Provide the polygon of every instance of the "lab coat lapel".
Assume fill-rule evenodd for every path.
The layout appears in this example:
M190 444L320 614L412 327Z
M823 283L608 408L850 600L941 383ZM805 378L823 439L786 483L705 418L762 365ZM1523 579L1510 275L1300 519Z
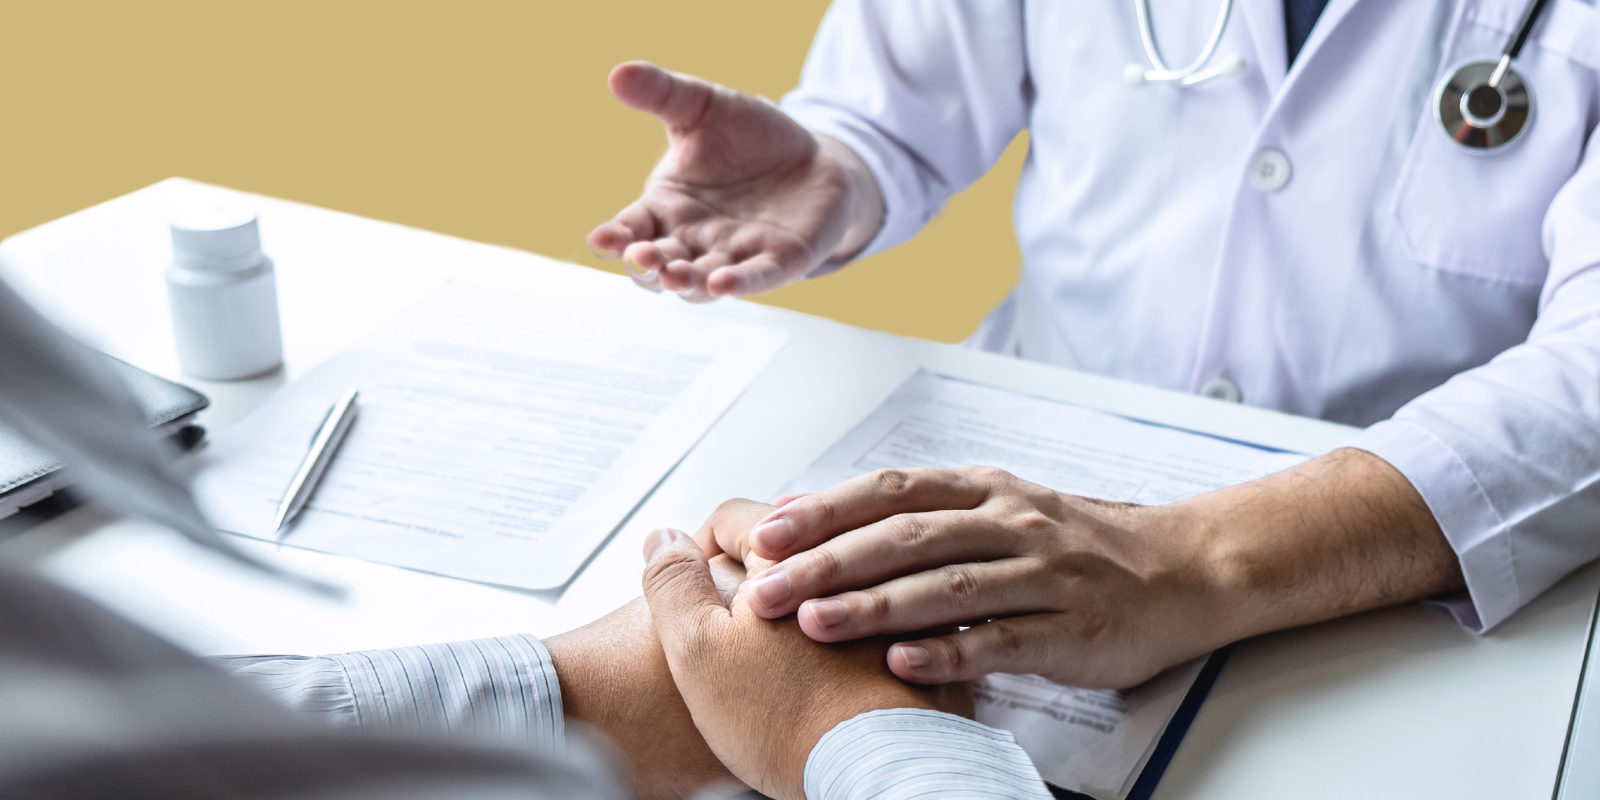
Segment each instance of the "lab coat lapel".
M1284 79L1287 68L1286 37L1283 7L1283 0L1236 0L1236 13L1239 13L1248 31L1253 51L1253 61L1260 69L1265 79L1269 95L1276 95Z
M1236 0L1249 33L1256 61L1265 78L1269 92L1276 97L1282 87L1290 68L1287 62L1287 44L1282 0ZM1359 0L1330 0L1302 48L1295 65L1303 64L1310 59L1328 38L1331 31Z
M1330 0L1311 31L1296 60L1295 66L1299 67L1317 57L1320 49L1340 22L1360 0ZM1279 10L1278 23L1278 56L1282 62L1287 60L1286 44L1282 12L1282 1L1277 0L1276 5ZM1390 3L1399 0L1385 0Z

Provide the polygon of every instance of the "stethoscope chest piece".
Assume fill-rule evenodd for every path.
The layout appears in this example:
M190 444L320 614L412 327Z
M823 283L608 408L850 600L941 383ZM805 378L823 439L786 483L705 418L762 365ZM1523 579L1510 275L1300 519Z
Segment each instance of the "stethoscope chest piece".
M1436 92L1436 116L1446 135L1458 145L1472 152L1486 152L1498 149L1514 141L1528 126L1532 113L1532 97L1527 84L1515 70L1506 69L1497 82L1491 80L1500 64L1493 61L1479 61L1462 66L1444 79Z

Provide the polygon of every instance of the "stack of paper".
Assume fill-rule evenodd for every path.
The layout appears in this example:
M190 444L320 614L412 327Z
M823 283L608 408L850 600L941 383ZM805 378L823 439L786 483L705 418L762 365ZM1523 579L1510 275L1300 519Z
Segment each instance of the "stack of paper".
M328 408L346 388L360 388L359 416L315 494L285 539L287 544L485 582L534 589L561 587L679 461L775 355L787 338L786 331L671 311L448 285L356 346L312 371L212 442L195 486L203 507L219 529L273 540L272 515Z

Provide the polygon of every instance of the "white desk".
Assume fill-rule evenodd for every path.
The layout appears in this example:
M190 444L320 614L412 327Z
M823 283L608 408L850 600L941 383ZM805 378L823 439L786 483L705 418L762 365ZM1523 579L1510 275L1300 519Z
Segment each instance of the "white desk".
M277 563L350 587L343 603L305 596L191 547L171 534L134 523L108 522L87 509L66 515L7 545L6 550L198 652L316 653L525 632L549 635L593 619L639 593L640 541L660 524L691 530L723 499L734 496L768 499L919 367L1169 424L1313 453L1338 443L1351 429L851 327L750 303L725 301L703 307L705 314L783 327L793 332L789 346L565 591L527 594L243 539L240 546ZM1600 570L1591 565L1484 639L1465 633L1440 611L1415 604L1252 640L1240 646L1193 725L1156 794L1162 798L1480 797L1548 799L1554 786L1581 666ZM347 346L445 279L640 304L680 302L646 294L621 278L515 251L268 198L253 198L262 210L263 244L277 262L288 374L234 385L188 380L215 400L202 422L216 429L244 415L273 389ZM178 379L161 273L170 251L164 222L169 209L232 191L173 179L21 234L0 245L8 278L57 318L112 355Z

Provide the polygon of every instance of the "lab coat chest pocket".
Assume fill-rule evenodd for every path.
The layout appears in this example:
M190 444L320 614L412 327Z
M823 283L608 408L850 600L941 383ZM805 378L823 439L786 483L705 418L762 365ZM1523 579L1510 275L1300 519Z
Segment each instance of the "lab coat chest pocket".
M1448 139L1435 116L1436 92L1431 90L1400 174L1393 212L1410 258L1417 262L1441 270L1518 284L1542 284L1548 267L1540 227L1551 199L1576 169L1596 116L1597 75L1600 71L1600 11L1577 0L1551 0L1540 25L1514 65L1532 90L1533 113L1521 137L1500 149L1470 152ZM1523 2L1467 2L1448 39L1438 78L1471 61L1496 60Z

